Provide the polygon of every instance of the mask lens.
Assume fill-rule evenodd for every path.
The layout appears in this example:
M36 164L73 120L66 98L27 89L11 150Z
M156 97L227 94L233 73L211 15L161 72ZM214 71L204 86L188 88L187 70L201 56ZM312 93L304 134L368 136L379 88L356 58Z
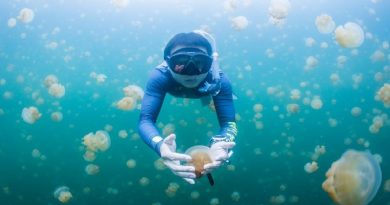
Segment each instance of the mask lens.
M212 61L211 57L207 55L199 53L183 53L181 54L176 54L172 56L168 59L168 63L170 67L175 73L187 75L196 75L208 72L210 68Z

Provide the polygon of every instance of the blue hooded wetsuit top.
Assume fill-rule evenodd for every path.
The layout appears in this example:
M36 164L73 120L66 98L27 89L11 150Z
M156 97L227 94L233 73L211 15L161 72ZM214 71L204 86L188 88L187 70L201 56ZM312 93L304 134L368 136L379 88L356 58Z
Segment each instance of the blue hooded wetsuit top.
M162 137L155 124L166 94L168 93L176 97L197 98L212 96L216 111L220 127L219 137L225 137L230 141L234 141L237 131L235 121L235 111L233 101L232 87L230 82L222 72L219 73L218 83L213 81L213 77L210 71L205 80L196 88L187 88L176 82L173 78L166 64L162 64L153 70L147 83L144 96L142 102L141 111L138 128L141 137L145 143L160 155L160 146L163 140L155 140L154 137L159 136ZM213 87L217 87L218 90L206 88Z

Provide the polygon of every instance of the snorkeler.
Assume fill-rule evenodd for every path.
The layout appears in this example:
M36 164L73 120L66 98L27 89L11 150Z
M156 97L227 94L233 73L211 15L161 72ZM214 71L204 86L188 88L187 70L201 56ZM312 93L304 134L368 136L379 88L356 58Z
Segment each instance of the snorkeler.
M175 174L181 177L191 184L195 183L196 174L194 166L184 165L179 162L182 161L191 162L191 157L185 154L176 152L176 134L171 134L163 139L155 124L166 94L168 93L176 97L198 98L205 102L212 99L214 103L220 127L220 131L218 135L214 136L210 139L210 148L213 152L213 162L204 165L204 174L208 174L214 169L220 166L229 159L232 154L232 149L235 145L234 141L237 134L237 130L235 120L235 113L231 83L219 68L216 49L215 42L212 36L204 31L197 30L192 32L176 34L167 44L164 50L164 61L153 70L147 83L141 109L139 124L139 132L144 142L158 154L162 159L165 165Z

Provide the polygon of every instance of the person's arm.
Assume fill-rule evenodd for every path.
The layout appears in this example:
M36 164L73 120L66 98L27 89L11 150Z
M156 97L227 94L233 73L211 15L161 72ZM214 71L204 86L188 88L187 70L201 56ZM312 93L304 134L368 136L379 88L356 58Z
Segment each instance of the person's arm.
M235 119L235 110L233 102L233 96L232 87L230 82L223 73L221 79L221 89L218 95L214 96L213 99L220 127L219 136L214 137L211 139L212 143L218 141L217 137L218 138L224 138L224 141L229 141L234 142L237 134L237 131Z
M155 70L152 74L147 84L145 94L142 103L141 112L139 122L139 132L143 141L157 153L161 158L164 164L176 175L182 178L186 181L191 184L195 183L194 179L196 178L194 166L186 165L182 165L180 161L191 161L192 159L189 155L178 153L176 151L176 134L171 134L163 139L158 130L155 124L169 86L169 80L161 71Z
M160 156L160 147L163 139L158 129L155 124L158 116L165 97L166 91L165 92L166 84L166 79L160 71L156 69L152 73L148 82L145 90L145 94L143 98L141 108L141 112L138 125L139 133L144 142L151 148Z

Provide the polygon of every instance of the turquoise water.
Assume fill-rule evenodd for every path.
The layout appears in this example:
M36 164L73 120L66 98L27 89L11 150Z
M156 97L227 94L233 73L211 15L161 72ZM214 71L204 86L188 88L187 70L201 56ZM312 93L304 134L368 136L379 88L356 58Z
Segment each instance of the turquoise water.
M52 195L57 187L67 186L73 196L68 204L212 204L217 198L220 204L253 204L260 205L277 204L328 205L333 203L321 186L327 170L347 149L368 150L382 157L381 167L383 182L371 205L390 205L390 192L385 190L385 181L390 179L390 166L388 145L390 134L389 109L380 101L375 100L376 93L386 83L390 82L389 49L382 45L390 42L389 1L317 1L293 0L283 26L279 27L269 23L268 9L270 1L238 1L235 8L226 11L223 1L147 1L130 0L124 8L115 7L110 1L65 1L37 1L0 1L0 205L35 204L62 204ZM236 98L235 103L239 133L231 164L214 171L215 186L211 187L203 177L194 185L189 185L166 169L160 170L154 166L159 157L136 136L139 109L124 112L113 105L123 97L122 88L132 84L145 88L149 72L162 60L162 49L171 36L179 32L186 32L199 28L206 28L216 37L221 66L232 82ZM208 134L217 132L218 124L214 113L197 100L177 99L167 95L158 120L161 125L174 125L179 151L183 152L190 146L208 143ZM334 34L320 34L316 28L315 18L323 13L331 15L337 26L350 21L359 24L366 34L363 44L355 49L343 48L335 42ZM111 137L111 147L104 152L98 152L94 162L84 160L83 136L105 128ZM51 96L43 81L50 74L55 75L66 90L65 96L58 98ZM318 170L310 174L304 171L305 164L312 161L311 157L317 144L326 146L326 153L318 158ZM26 24L18 20L13 28L7 25L8 19L17 17L22 7L34 10L34 19ZM24 107L36 106L43 116L33 124L24 123L21 114ZM231 27L231 18L244 15L249 22L247 27L239 31ZM384 122L378 133L371 133L369 128L376 116L382 116ZM312 70L306 71L304 67L309 56L315 57L319 64ZM101 168L97 175L88 175L84 169L90 162ZM318 95L324 104L317 110L306 103ZM107 79L101 84L89 76L91 72L107 75ZM299 104L299 113L289 114L285 107L291 103ZM50 114L58 110L64 115L61 122L52 121ZM383 60L373 61L369 57L377 50L384 54ZM301 99L292 100L289 93L294 89L300 89ZM363 75L361 83L355 88L352 77L355 73ZM361 116L355 117L350 114L353 107L361 107ZM253 108L256 103L264 107L257 119ZM345 56L347 60L343 66L336 65L338 56ZM337 74L341 80L335 85L330 78L331 74ZM126 162L130 159L137 161L134 168L127 167ZM118 136L119 130L125 130L129 136L123 139ZM173 193L166 193L171 182L177 187ZM311 47L304 44L308 37L316 41ZM329 119L337 120L337 126L330 126ZM40 157L33 157L34 149L39 150ZM321 48L321 42L327 42L328 48ZM278 203L273 198L278 197L286 200ZM275 95L266 91L276 87ZM239 200L231 196L239 192ZM150 180L148 184L141 184L146 179ZM262 126L256 128L255 121ZM53 42L58 45L50 48Z

